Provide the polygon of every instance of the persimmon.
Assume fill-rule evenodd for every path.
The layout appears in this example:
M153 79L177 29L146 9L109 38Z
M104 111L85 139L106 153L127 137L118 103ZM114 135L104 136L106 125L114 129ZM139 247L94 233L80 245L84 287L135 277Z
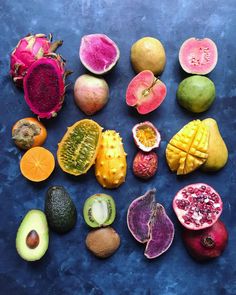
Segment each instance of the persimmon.
M35 182L39 182L45 180L50 176L53 171L55 167L55 160L53 154L48 150L42 147L33 147L26 152L21 159L20 164L20 169L23 176L30 180Z
M20 148L26 150L31 148L34 147L43 145L47 137L47 131L43 124L40 122L35 118L31 117L27 117L17 121L14 125L12 129L12 137L16 145Z

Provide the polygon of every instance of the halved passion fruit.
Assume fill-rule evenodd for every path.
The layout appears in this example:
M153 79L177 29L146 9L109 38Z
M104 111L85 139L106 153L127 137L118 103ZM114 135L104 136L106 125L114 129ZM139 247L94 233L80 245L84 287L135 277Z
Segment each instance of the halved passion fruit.
M161 140L161 137L159 132L155 126L150 122L146 121L135 125L132 130L134 141L138 148L145 152L148 152L155 148L158 148Z
M57 157L59 165L64 172L74 175L78 175L86 173L89 169L94 163L96 158L101 138L102 127L94 121L89 119L85 119L77 122L73 125L69 127L66 133L58 145Z

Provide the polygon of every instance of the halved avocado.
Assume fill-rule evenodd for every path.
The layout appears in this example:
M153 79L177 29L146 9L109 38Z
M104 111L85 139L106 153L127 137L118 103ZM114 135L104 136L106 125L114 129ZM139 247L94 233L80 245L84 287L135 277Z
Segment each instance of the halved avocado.
M47 220L45 214L40 210L30 210L25 216L22 221L17 232L16 239L16 249L18 253L24 260L29 261L35 261L41 259L44 255L48 248L49 242L49 236Z

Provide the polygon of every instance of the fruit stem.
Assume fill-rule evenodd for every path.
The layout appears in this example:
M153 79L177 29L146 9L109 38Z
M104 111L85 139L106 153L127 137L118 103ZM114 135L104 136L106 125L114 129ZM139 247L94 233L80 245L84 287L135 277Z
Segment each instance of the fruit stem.
M57 40L53 42L50 46L50 48L51 52L55 52L59 46L60 46L64 43L63 42L62 40Z
M215 242L214 241L210 236L205 236L207 237L203 237L201 240L202 245L207 248L213 248L215 246Z
M155 77L154 81L153 82L150 87L142 91L142 95L145 96L147 96L149 93L151 89L156 83L159 79Z

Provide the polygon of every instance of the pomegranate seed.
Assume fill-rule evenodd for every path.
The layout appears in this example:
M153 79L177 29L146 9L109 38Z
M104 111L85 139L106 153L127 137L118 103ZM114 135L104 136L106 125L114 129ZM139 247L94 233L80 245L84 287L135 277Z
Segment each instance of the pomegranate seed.
M201 188L202 191L205 191L206 190L206 186L202 185Z
M194 188L193 187L189 187L188 190L189 193L193 193L194 192Z

